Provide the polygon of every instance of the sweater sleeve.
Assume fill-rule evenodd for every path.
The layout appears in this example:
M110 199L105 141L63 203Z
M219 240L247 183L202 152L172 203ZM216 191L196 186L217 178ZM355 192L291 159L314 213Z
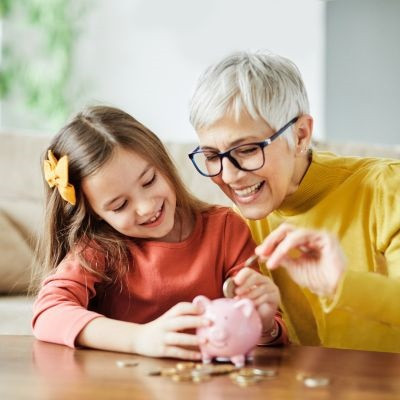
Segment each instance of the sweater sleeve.
M349 310L363 316L368 319L377 321L392 326L400 327L400 266L400 163L394 163L387 167L378 175L373 186L370 222L369 226L370 236L376 238L372 244L375 248L375 268L369 267L367 271L347 270L340 284L333 300L322 299L322 304L325 311L329 312L336 308Z
M95 296L95 284L99 282L100 278L96 275L90 273L82 267L76 258L70 257L62 261L55 273L50 276L44 281L41 289L33 305L33 314L32 325L34 336L40 340L66 345L70 347L75 347L75 342L76 338L85 325L95 318L102 315L88 310L89 300Z

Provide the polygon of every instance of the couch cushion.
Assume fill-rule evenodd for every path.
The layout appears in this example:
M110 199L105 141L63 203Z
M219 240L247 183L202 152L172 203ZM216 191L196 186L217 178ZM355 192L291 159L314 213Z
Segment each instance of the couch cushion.
M34 299L32 296L20 295L13 295L11 296L0 296L0 316L1 320L0 329L0 335L32 335L31 321L33 314L32 310Z
M30 266L33 253L31 248L30 248L21 234L5 213L0 210L0 289L0 293L19 293L26 292L29 285L31 274Z

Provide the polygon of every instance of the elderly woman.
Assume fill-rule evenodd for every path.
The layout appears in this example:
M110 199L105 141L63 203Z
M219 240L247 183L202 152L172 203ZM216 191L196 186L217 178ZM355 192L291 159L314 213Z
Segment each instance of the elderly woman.
M198 82L191 102L190 119L198 135L200 145L189 156L199 173L212 179L235 204L236 209L246 220L258 245L257 253L265 259L270 256L265 270L281 291L281 306L291 342L307 345L321 345L330 347L400 352L400 162L395 160L347 157L312 150L310 146L313 126L306 90L297 67L287 59L276 55L259 53L236 53L209 67ZM339 246L331 235L338 238L346 257L346 268ZM301 250L296 254L290 253L290 249ZM330 234L314 230L322 228ZM293 226L308 228L301 231Z

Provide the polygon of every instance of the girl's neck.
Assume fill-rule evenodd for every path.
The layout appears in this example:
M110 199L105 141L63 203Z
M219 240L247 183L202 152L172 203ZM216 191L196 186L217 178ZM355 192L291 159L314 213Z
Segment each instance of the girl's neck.
M172 238L176 240L170 240L176 242L180 242L188 238L192 232L194 228L195 223L195 219L192 215L180 210L176 210L174 233L176 234Z

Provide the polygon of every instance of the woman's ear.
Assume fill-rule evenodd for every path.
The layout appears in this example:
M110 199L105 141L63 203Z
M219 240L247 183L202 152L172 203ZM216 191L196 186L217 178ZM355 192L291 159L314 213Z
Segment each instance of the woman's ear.
M298 120L295 125L295 144L296 154L300 156L307 154L310 147L311 140L313 127L313 119L310 115L306 114L301 116Z

